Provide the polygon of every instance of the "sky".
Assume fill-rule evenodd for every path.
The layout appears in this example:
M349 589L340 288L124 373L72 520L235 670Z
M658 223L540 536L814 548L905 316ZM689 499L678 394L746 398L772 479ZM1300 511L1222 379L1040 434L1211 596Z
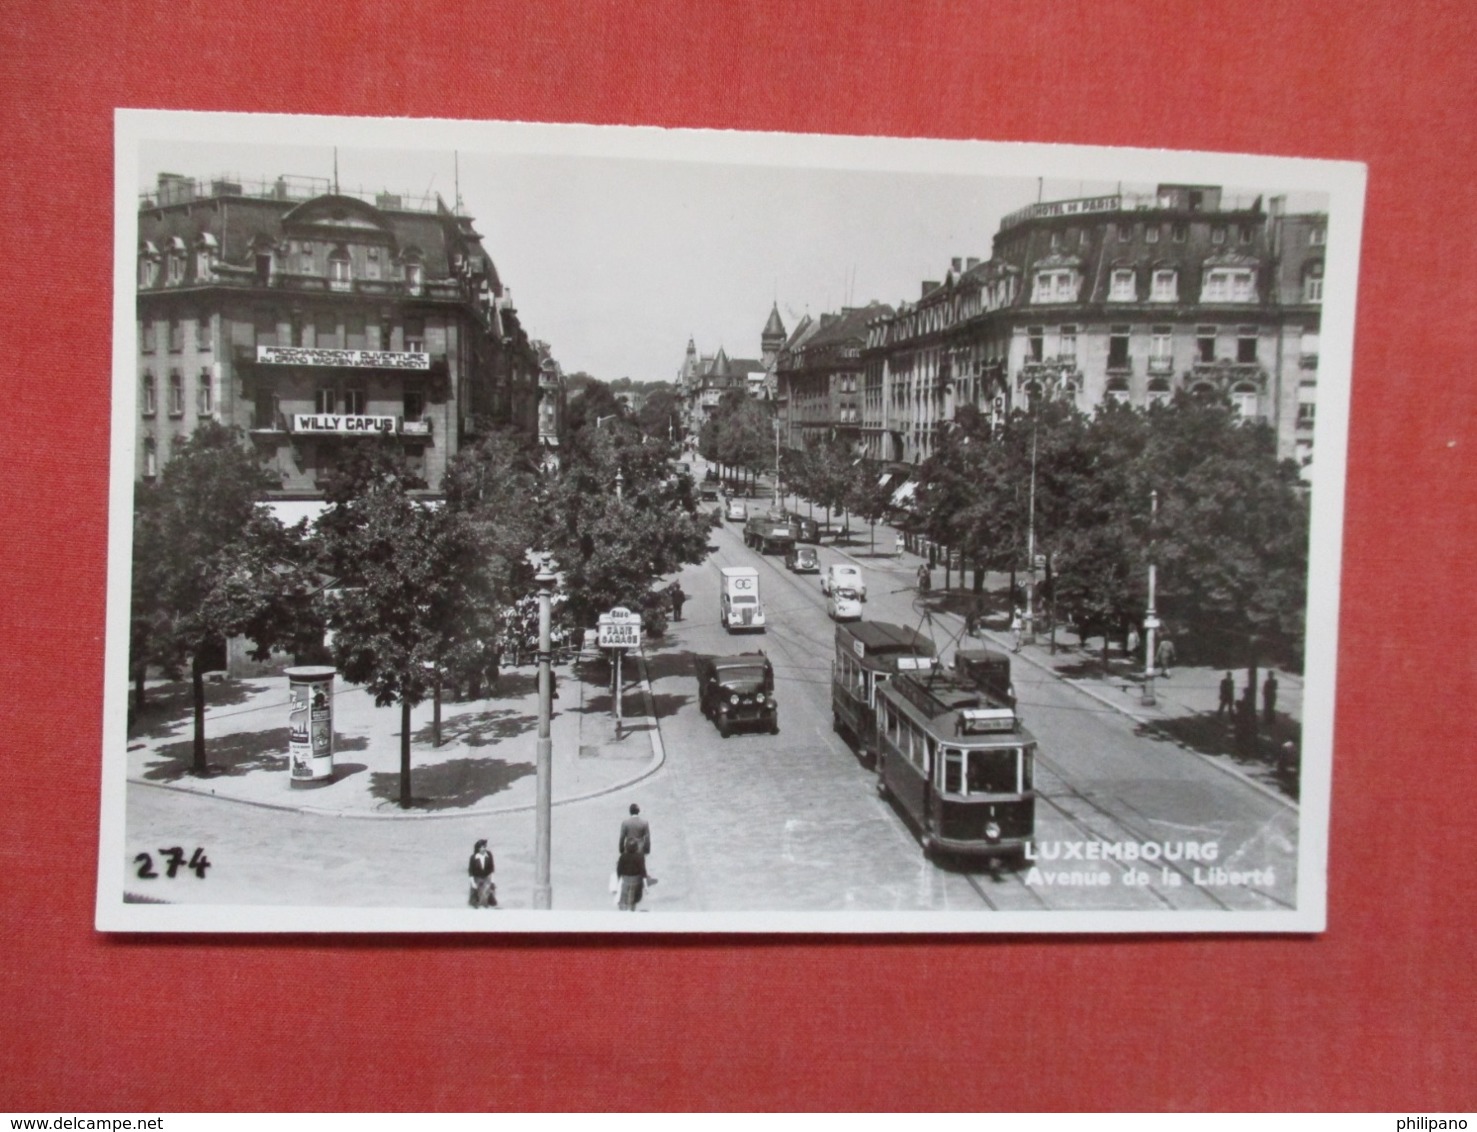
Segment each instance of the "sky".
M1031 202L1114 192L1117 182L974 174L682 160L571 152L503 152L339 146L336 157L340 188L418 196L437 192L451 205L458 191L531 337L547 341L566 373L585 371L601 379L674 380L690 336L701 353L758 358L761 332L775 302L788 331L801 317L877 301L893 305L918 298L923 280L942 280L952 257L989 257L992 237L1003 215ZM138 145L138 190L151 190L161 170L204 180L227 176L260 181L283 173L332 179L336 154L333 144L298 145L145 139ZM1153 182L1123 181L1124 189L1152 190Z

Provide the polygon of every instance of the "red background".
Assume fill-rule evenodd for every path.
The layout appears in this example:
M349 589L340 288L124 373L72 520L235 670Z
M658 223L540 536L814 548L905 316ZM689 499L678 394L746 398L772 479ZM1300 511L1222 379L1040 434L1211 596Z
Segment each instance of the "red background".
M0 1108L42 1110L743 1107L1471 1109L1476 1106L1472 748L1474 435L1473 203L1474 8L1468 3L1189 3L665 4L276 2L52 3L10 3L0 38L5 398L0 427L5 462L0 734L6 737L0 985ZM1370 169L1355 359L1331 846L1330 930L1319 938L590 940L104 938L92 931L103 639L111 275L112 111L115 106L574 121L1131 145L1357 159Z

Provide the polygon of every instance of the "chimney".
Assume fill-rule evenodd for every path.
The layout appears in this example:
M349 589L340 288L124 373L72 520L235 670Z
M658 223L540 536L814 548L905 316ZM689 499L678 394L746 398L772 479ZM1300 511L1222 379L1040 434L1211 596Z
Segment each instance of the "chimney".
M920 298L925 297L933 290L938 288L940 285L939 281L930 281L926 280L922 282Z
M966 264L965 271L973 270L981 261L979 257L968 257L965 262Z
M951 270L956 274L960 273L962 269L962 257L953 257L951 260Z

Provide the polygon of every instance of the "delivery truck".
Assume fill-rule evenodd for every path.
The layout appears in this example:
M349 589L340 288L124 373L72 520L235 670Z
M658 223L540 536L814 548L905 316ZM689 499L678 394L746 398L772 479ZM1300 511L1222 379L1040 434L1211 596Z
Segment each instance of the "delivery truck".
M728 631L753 630L764 631L765 617L760 598L758 569L752 567L739 566L721 568L720 621Z

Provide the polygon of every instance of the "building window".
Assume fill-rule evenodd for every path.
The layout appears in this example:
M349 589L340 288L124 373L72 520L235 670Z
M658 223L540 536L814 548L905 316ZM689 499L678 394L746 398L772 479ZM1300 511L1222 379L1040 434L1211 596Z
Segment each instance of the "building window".
M1036 303L1071 302L1075 300L1077 290L1075 273L1069 270L1052 270L1036 272L1032 301Z
M1215 362L1217 329L1213 326L1200 326L1197 330L1197 352L1198 360L1203 363L1210 363Z
M260 430L275 430L278 426L278 398L271 388L257 388L253 404L253 427Z
M255 279L256 285L265 287L269 285L271 280L273 267L273 256L270 249L256 251L254 259L255 269Z
M1255 236L1255 228L1251 225L1242 225L1239 230L1239 241L1241 245L1248 246L1254 242Z
M203 368L200 372L197 393L197 414L202 417L211 415L214 411L212 374L209 368Z
M1184 243L1187 241L1188 229L1188 225L1182 222L1177 222L1172 227L1172 240L1176 243Z
M1151 301L1158 302L1176 302L1178 297L1177 284L1177 272L1172 269L1158 269L1153 272L1152 280Z
M211 248L206 245L197 246L195 260L195 277L197 281L209 281L213 273L213 254Z
M346 389L344 395L344 411L346 415L363 415L365 411L365 392L361 389Z
M168 257L167 270L167 285L172 286L177 286L183 283L185 278L185 254L183 250L171 250Z
M143 475L145 479L151 480L157 477L158 468L157 444L153 437L144 439L144 458Z
M172 318L169 324L169 352L181 352L183 348L184 337L182 321Z
M1207 271L1201 302L1249 302L1255 300L1255 272L1250 269L1217 268Z
M150 252L141 255L139 261L139 271L138 280L140 288L152 288L158 286L159 266L157 253Z
M1117 233L1119 242L1127 243L1131 241L1133 233L1133 225L1129 222L1120 222L1117 226Z
M1110 281L1109 301L1132 301L1136 300L1135 274L1132 268L1121 268L1112 270Z
M304 321L301 314L296 312L291 315L290 325L291 345L295 347L304 347Z
M347 291L351 289L351 265L349 256L346 250L340 247L334 250L329 259L329 269L330 289L337 291Z
M1326 242L1326 229L1322 227L1315 227L1310 230L1309 235L1309 242L1310 246L1323 246Z
M425 352L425 323L423 318L406 318L404 326L404 350L411 352Z
M336 390L331 387L320 387L315 394L315 413L319 415L328 415L336 412Z
M1226 241L1226 227L1219 225L1212 227L1211 236L1211 241L1213 245L1223 245Z
M1061 328L1059 344L1059 358L1063 361L1075 364L1077 355L1077 327L1073 325L1065 325Z
M423 288L423 266L418 259L407 260L404 267L406 289L411 294L420 294Z
M338 324L336 315L331 313L317 315L315 322L315 340L314 345L319 348L337 348L342 345L338 340Z
M1313 402L1300 402L1297 408L1296 427L1301 428L1312 428L1315 422L1316 406Z
M1312 263L1306 269L1303 281L1303 301L1309 303L1321 303L1323 287L1324 265L1320 263Z
M157 336L155 324L150 320L145 320L142 325L141 340L141 348L143 352L151 353L155 352Z
M1027 334L1028 347L1027 360L1040 363L1044 357L1044 327L1027 327Z
M405 422L419 422L422 418L425 407L425 398L423 392L416 390L406 390L403 396L403 414Z
M1161 325L1152 327L1149 360L1150 372L1164 372L1172 368L1172 327Z
M1157 244L1160 239L1161 229L1159 224L1146 224L1145 229L1145 242L1149 244Z
M1110 370L1121 370L1130 368L1129 344L1130 340L1130 326L1114 326L1110 328L1109 343L1109 351L1107 365Z
M1301 334L1300 343L1300 363L1305 366L1316 365L1319 354L1319 331L1304 329Z
M1170 400L1171 394L1169 382L1162 378L1151 380L1148 385L1148 400L1150 405L1165 404Z
M311 243L304 243L300 245L299 270L301 274L310 275L314 273L314 257Z
M196 332L196 348L200 351L211 351L211 324L209 316L202 313L198 315L195 322Z
M170 372L169 385L169 404L168 409L170 417L181 417L184 412L184 393L183 378L180 371L176 370Z
M1128 404L1130 397L1130 391L1127 381L1122 378L1114 378L1109 381L1106 387L1106 395L1109 400L1121 404Z
M1251 420L1257 417L1257 393L1254 387L1243 383L1234 387L1231 393L1231 402L1236 415L1243 420Z
M1253 326L1243 326L1238 329L1237 352L1237 362L1243 364L1254 364L1257 360L1257 349L1258 343L1257 328Z
M145 371L142 380L142 414L146 417L153 417L157 410L157 397L156 380L153 372Z

